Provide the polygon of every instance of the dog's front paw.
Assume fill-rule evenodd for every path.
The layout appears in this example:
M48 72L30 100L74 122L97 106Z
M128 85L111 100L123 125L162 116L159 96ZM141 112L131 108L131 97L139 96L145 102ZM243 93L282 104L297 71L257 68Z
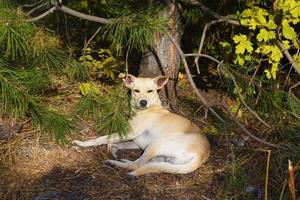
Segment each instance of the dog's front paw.
M83 147L85 146L83 141L75 140L73 142L72 140L72 145L76 146Z
M107 147L108 145L108 152L110 152L114 159L118 159L118 155L117 152L118 154L118 149L116 145L112 144L108 144Z
M138 180L138 177L130 173L129 172L126 176L126 180L130 182L134 182Z
M104 163L106 166L114 168L115 166L114 161L112 160L105 160Z

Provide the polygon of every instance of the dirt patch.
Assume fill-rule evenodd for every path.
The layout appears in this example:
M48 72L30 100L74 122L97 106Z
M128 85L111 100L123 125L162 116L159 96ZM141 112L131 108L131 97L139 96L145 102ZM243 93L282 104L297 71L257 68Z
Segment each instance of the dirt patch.
M162 199L196 199L215 198L218 194L211 189L216 187L220 184L222 168L226 165L220 153L214 151L208 162L207 162L196 171L187 175L159 174L152 174L141 177L135 182L131 182L126 178L127 170L112 168L104 164L104 161L111 158L105 146L94 148L76 149L71 146L62 147L43 139L38 133L24 133L13 140L2 144L3 149L8 143L15 152L7 159L11 159L11 164L5 163L5 169L2 169L0 176L0 199L33 199L37 200L54 199ZM140 156L141 152L135 151L127 150L120 152L120 158L129 158L133 160ZM2 158L5 158L4 151L2 151ZM219 181L217 185L215 181Z

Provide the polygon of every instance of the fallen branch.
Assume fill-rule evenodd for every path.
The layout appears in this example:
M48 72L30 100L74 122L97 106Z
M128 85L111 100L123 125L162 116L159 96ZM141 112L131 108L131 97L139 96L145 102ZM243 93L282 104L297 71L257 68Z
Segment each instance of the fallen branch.
M215 111L211 106L209 106L205 99L199 92L193 80L185 57L193 55L191 54L184 54L179 45L172 36L168 33L167 32L168 36L176 48L179 53L186 72L186 74L191 85L195 93L199 98L203 105L211 111L221 122L225 124L225 122ZM269 146L278 148L279 147L278 145L267 142L255 136L242 125L235 117L228 107L223 105L223 106L227 111L233 120L241 129L244 132L250 137L254 139L259 142ZM217 61L218 64L222 64L221 62L214 58L210 56L206 55L206 57L210 58L212 60Z
M238 125L243 132L251 138L259 142L272 147L280 148L280 146L266 141L254 135L249 131L248 131L244 125L239 122L239 121L230 110L227 105L222 103L217 103L219 104L214 104L209 106L219 106L225 109L228 114L229 114L231 119Z
M289 52L284 46L281 42L277 41L277 44L287 59L292 66L299 75L300 75L300 66L298 66L296 62L293 59Z
M230 78L233 82L237 90L237 92L239 96L242 103L247 109L249 111L261 122L268 127L272 127L269 124L259 117L259 115L247 105L239 89L239 87L236 81L234 76L227 70L226 71L221 69L222 72L225 76L226 72L230 77Z
M185 58L185 56L183 52L179 46L179 45L172 36L168 33L167 33L169 38L175 46L180 55L182 63L183 63L188 79L194 91L201 101L202 104L212 112L214 116L215 116L224 124L225 124L225 120L220 117L215 111L215 110L210 107L203 96L201 95L196 86L192 78L191 73L188 66L187 62Z
M206 33L209 27L214 24L224 22L230 23L236 25L240 25L238 21L232 20L231 20L227 17L220 17L219 19L213 20L205 24L205 26L204 26L201 38L199 45L198 51L197 54L201 54L204 43L205 37L206 37ZM200 74L199 65L198 63L200 56L196 56L194 62L196 66L197 72L199 74Z
M222 74L225 75L229 75L231 80L232 80L234 84L237 89L238 94L242 103L247 109L249 111L260 121L268 127L272 127L270 125L258 116L258 114L249 107L244 100L242 94L240 92L239 87L236 81L234 76L229 72L227 70L221 69ZM215 62L220 66L222 66L223 63L212 57L208 55L204 54L184 54L185 57L190 56L194 56L205 57Z

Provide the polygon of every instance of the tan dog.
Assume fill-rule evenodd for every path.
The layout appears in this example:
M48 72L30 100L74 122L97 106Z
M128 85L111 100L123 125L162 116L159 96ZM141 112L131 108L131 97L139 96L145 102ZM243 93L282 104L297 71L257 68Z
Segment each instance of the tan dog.
M116 133L110 136L103 136L87 141L74 141L73 144L81 147L98 146L96 145L108 144L110 149L140 149L144 150L143 155L135 161L123 160L119 161L115 160L108 160L107 163L116 166L133 170L128 175L133 178L149 173L155 173L164 172L178 174L185 174L194 171L204 162L208 159L210 151L210 146L206 136L202 134L200 129L197 125L185 118L176 114L170 112L162 107L157 91L163 87L168 82L168 78L163 76L157 77L153 79L149 78L137 78L131 75L129 75L123 80L132 93L132 98L131 102L136 112L134 116L129 122L131 127L131 131L123 139Z

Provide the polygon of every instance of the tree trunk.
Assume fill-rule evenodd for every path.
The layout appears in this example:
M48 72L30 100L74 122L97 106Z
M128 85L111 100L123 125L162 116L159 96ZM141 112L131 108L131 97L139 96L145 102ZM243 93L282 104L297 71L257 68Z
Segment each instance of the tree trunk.
M154 45L153 50L149 51L143 55L142 60L140 66L140 76L145 77L153 77L161 75L165 75L170 78L168 83L164 90L163 89L161 93L163 102L167 98L171 105L176 98L176 85L178 70L180 63L180 56L175 47L171 41L166 34L156 33ZM168 30L169 32L177 41L180 45L181 34L182 30L178 6L176 1L166 1L167 5L163 11L161 11L161 16L167 17L169 19Z

